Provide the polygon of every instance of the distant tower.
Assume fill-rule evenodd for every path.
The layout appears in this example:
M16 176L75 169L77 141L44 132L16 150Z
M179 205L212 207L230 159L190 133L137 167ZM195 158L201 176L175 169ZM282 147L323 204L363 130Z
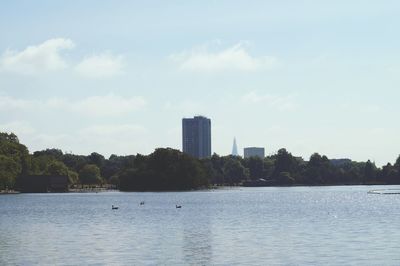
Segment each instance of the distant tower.
M200 159L207 158L211 157L211 120L205 117L201 116L196 116L193 118L182 118L182 151L195 157Z
M238 156L237 146L236 139L234 136L232 151L232 155L234 156Z

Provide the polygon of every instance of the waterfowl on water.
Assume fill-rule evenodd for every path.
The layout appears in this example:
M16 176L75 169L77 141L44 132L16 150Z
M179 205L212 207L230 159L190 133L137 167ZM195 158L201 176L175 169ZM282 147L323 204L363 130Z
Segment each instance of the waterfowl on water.
M112 210L117 210L119 207L112 205Z
M181 208L183 206L179 205L176 205L176 208Z

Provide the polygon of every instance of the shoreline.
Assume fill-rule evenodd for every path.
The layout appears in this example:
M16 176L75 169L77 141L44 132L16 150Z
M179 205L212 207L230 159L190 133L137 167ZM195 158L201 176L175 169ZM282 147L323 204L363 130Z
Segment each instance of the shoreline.
M160 190L156 191L150 190L144 191L130 190L132 191L121 190L113 188L74 188L64 192L22 192L14 190L0 190L0 195L30 194L43 193L52 193L56 194L61 193L94 193L117 192L121 192L125 193L134 192L141 192L139 193L148 192L154 193L171 192L198 192L202 191L223 190L229 190L245 188L272 188L309 187L330 187L353 186L400 186L400 184L333 184L329 185L325 184L317 185L312 185L298 184L296 185L289 185L259 186L248 186L236 185L228 186L230 185L222 186L211 186L208 188L203 188L187 190Z
M114 192L119 191L121 190L110 188L71 188L73 189L69 189L66 193L90 193L107 192Z
M21 192L13 190L0 190L0 195L16 194L20 194Z

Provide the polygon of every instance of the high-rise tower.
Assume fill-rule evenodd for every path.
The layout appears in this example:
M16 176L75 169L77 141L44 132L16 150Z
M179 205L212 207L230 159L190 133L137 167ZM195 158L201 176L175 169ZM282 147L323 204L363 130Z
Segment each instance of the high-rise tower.
M236 139L234 136L232 151L232 155L234 156L238 156L238 151L237 146Z
M182 147L184 152L193 156L200 159L205 158L211 157L211 120L205 117L201 116L196 116L193 118L182 118Z

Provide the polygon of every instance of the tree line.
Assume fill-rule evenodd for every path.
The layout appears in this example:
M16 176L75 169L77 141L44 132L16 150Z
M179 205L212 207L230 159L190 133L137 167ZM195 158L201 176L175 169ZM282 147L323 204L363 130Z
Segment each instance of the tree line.
M0 133L0 190L17 188L19 177L33 175L59 175L68 176L69 186L112 184L124 191L152 191L185 190L204 188L217 185L241 185L245 183L264 179L268 185L275 186L306 185L380 184L400 184L400 155L393 166L389 163L380 168L369 160L365 162L356 162L349 159L329 159L324 155L314 153L307 161L293 155L285 149L280 149L276 154L263 158L253 157L245 159L239 156L220 156L214 153L211 158L199 160L177 150L169 148L159 148L149 155L131 155L125 156L111 155L108 159L98 153L94 152L87 156L64 153L58 149L48 149L34 152L30 154L26 146L20 143L16 134Z

